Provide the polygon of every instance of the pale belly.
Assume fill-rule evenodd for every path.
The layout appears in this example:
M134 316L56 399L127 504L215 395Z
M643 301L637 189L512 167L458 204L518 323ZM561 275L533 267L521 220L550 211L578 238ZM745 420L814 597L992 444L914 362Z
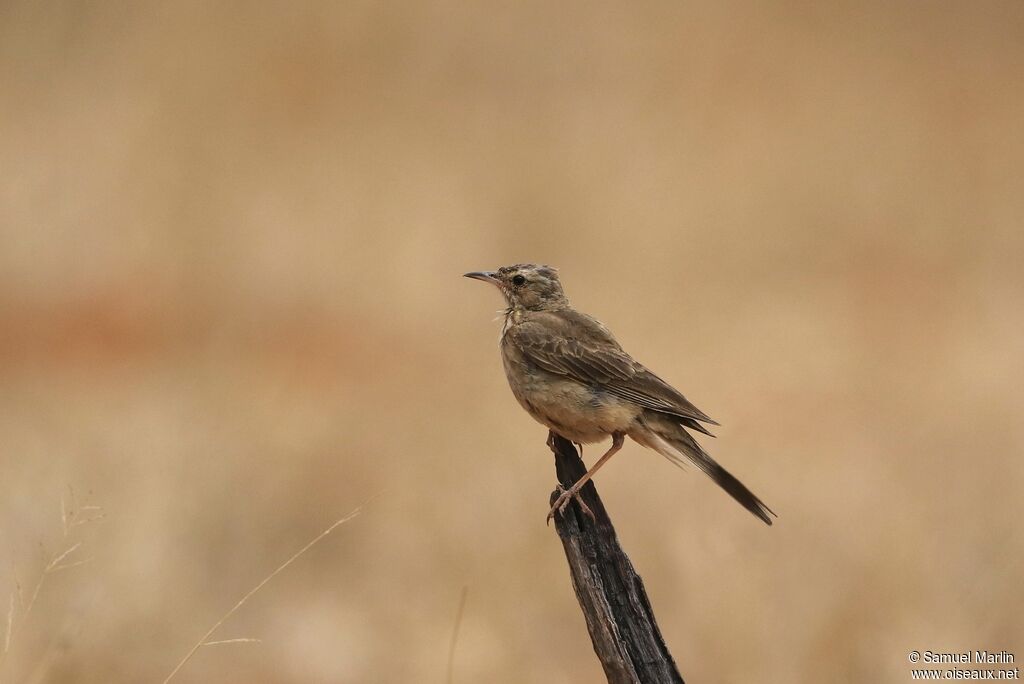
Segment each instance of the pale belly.
M506 358L506 372L513 394L526 411L539 422L567 439L580 444L596 442L607 438L614 432L629 432L641 410L637 405L610 394L602 389L581 384L573 380L533 367L525 368L519 364L517 372L510 372L509 362Z

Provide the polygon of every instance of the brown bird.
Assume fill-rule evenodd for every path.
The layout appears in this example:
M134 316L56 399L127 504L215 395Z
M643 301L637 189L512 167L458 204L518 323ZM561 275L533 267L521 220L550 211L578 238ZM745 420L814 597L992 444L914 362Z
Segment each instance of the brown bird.
M520 264L489 271L465 273L466 277L496 284L507 302L500 344L506 375L514 396L528 413L552 431L580 445L612 437L612 446L579 481L561 494L548 514L549 522L556 510L561 513L584 485L623 445L625 436L661 454L679 467L691 461L756 517L771 525L773 512L759 498L707 454L686 429L713 436L702 423L719 425L672 387L626 353L604 325L592 317L573 309L564 293L556 269L545 265Z

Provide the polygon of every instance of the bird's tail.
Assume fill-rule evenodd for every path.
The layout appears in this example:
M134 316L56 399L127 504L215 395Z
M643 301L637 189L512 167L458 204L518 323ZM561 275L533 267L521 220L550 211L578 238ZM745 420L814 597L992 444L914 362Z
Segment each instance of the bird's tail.
M640 417L640 423L643 429L631 432L630 435L635 441L660 453L677 466L684 467L687 460L693 463L749 511L769 525L776 514L743 484L714 460L677 421L674 417L648 410Z

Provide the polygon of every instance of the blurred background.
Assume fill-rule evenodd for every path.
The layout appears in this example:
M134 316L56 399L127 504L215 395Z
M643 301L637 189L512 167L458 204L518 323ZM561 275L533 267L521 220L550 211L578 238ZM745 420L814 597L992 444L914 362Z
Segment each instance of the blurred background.
M626 348L724 425L708 449L780 514L775 527L764 527L697 471L683 472L631 442L596 479L624 546L646 582L661 627L687 682L909 681L909 650L1009 650L1022 658L1024 431L1024 190L1024 3L1007 2L561 3L66 3L11 1L0 7L0 619L7 647L0 680L12 682L161 682L209 626L294 551L367 498L384 493L256 594L213 638L262 640L201 648L174 679L181 682L443 682L462 588L468 591L453 662L454 682L602 682L555 532L543 524L554 476L545 430L521 410L508 390L497 352L499 293L460 274L529 260L558 266L572 303L610 325Z

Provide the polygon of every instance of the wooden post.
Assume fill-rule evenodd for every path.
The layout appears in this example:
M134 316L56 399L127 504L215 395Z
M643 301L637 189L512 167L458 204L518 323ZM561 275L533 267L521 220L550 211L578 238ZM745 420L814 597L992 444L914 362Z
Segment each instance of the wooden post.
M554 515L555 526L563 545L577 598L583 612L595 651L602 664L609 684L684 684L658 628L642 580L621 548L611 522L591 480L581 489L581 496L594 515L593 519L581 510L578 502L574 499L563 515ZM557 476L562 487L567 489L585 473L586 468L574 445L560 436L552 434L550 443L555 456ZM550 499L552 505L560 492L556 488Z

